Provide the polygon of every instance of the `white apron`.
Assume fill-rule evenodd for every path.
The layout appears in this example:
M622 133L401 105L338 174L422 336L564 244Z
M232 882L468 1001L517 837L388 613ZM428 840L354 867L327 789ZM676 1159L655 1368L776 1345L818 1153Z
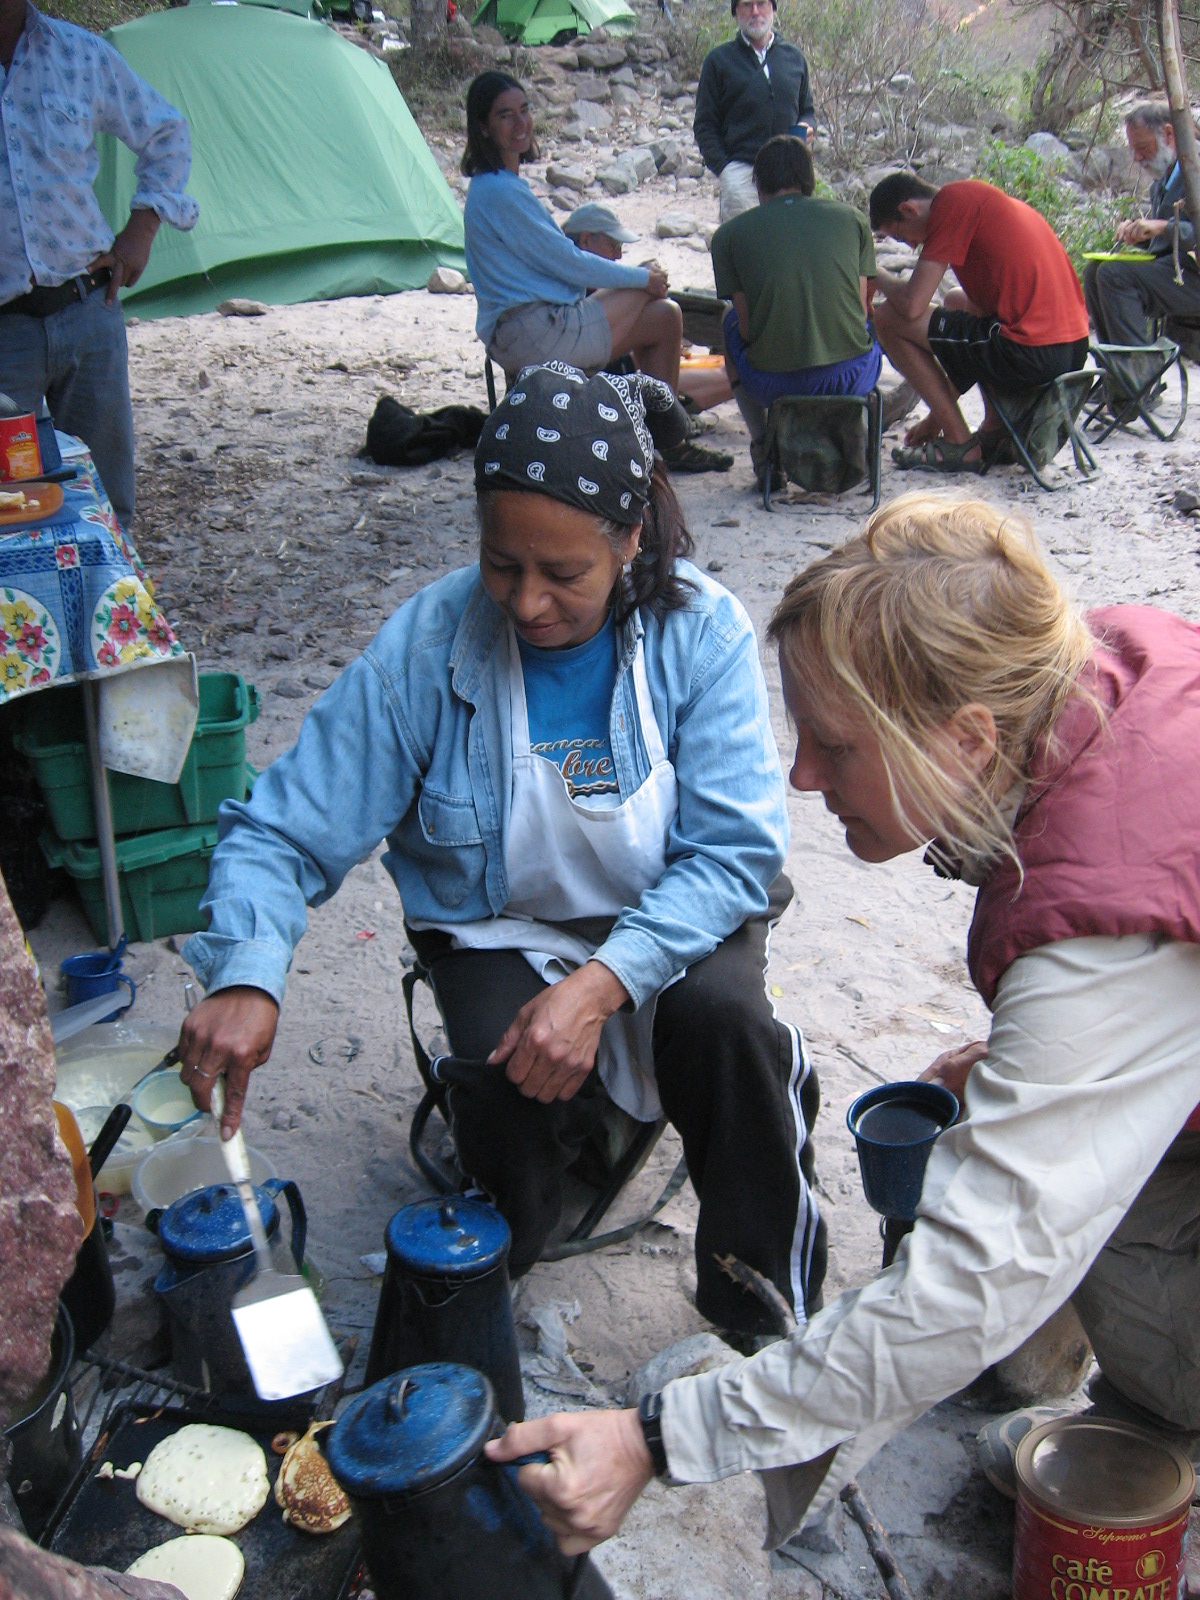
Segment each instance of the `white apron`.
M499 916L463 924L441 925L460 948L517 948L546 982L555 983L586 962L598 947L560 923L589 917L612 922L660 879L666 867L669 829L677 813L677 783L656 720L647 681L641 639L632 666L638 719L652 771L635 793L617 807L591 809L574 802L560 770L552 761L531 751L524 680L516 635L509 627L512 792L505 860L510 899ZM597 1058L602 1083L615 1103L638 1120L653 1121L663 1114L653 1070L652 1033L657 993L633 1013L617 1012L604 1023Z

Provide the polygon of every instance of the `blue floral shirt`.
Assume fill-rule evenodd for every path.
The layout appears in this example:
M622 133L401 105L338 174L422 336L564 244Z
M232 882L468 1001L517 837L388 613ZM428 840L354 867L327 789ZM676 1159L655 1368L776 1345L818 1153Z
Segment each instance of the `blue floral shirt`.
M122 140L137 156L136 186L130 209L153 210L161 219L184 231L197 222L198 203L184 192L191 165L190 134L184 117L130 69L113 45L81 28L45 17L30 3L9 71L0 68L0 305L28 291L32 285L55 286L85 271L92 260L109 249L114 237L91 188L100 165L94 137L103 130Z

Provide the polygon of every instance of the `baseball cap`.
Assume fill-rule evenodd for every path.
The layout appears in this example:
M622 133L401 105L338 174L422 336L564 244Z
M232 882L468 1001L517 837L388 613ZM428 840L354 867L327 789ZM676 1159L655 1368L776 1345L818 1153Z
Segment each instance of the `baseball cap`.
M600 234L623 243L633 242L639 237L636 233L622 225L615 213L610 207L598 202L590 202L577 207L561 225L564 233L573 238L585 232Z

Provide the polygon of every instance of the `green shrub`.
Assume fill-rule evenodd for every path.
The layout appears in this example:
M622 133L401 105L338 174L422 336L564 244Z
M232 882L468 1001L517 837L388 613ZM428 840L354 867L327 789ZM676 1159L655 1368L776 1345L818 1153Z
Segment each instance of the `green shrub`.
M72 23L98 33L153 11L166 8L168 0L48 0L40 8L49 16Z
M984 84L969 37L944 24L924 0L882 4L877 0L780 0L778 13L780 32L802 45L810 66L817 119L835 165L859 170L877 161L911 158L934 124L974 121L984 95Z
M1078 273L1083 274L1085 252L1112 249L1117 223L1139 213L1139 203L1134 195L1101 193L1083 195L1063 180L1059 165L1047 162L1032 149L991 140L982 148L976 175L1032 206L1044 216L1062 242Z
M735 24L724 7L718 13L703 0L683 0L673 11L674 20L667 29L667 41L671 54L673 66L685 82L698 78L704 58L711 49L733 36Z

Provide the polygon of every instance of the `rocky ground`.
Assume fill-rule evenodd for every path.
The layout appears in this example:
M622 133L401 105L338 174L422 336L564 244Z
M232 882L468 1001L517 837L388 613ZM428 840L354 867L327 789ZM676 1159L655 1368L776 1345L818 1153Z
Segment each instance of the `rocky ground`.
M385 469L358 458L373 405L385 392L420 410L455 401L486 406L472 296L418 293L271 309L253 320L212 315L131 326L131 366L139 447L138 543L168 615L204 670L236 670L260 687L264 711L248 733L249 756L260 768L290 745L307 708L399 603L437 575L472 559L476 531L469 455L414 470ZM962 964L971 891L936 879L914 857L869 870L848 854L834 820L813 797L794 797L789 868L797 898L774 937L769 981L781 1014L803 1026L822 1082L824 1104L817 1132L819 1192L831 1232L830 1297L870 1276L879 1261L877 1221L863 1201L844 1109L872 1083L916 1075L941 1050L984 1033L987 1020ZM329 1280L327 1307L337 1329L362 1336L355 1372L361 1372L378 1286L371 1261L390 1213L424 1188L407 1154L407 1126L419 1093L399 992L406 947L398 898L375 853L355 868L336 898L314 912L293 969L273 1060L256 1077L245 1120L249 1139L300 1185L309 1206L311 1253ZM559 210L585 197L610 199L641 236L628 259L660 258L676 286L713 287L705 237L716 222L715 184L699 172L689 132L693 86L610 45L538 53L532 85L544 104L564 109L530 178ZM1082 601L1147 601L1200 617L1196 423L1165 445L1136 430L1108 440L1093 484L1064 471L1061 491L1045 495L1015 468L958 483L905 477L884 457L884 497L915 487L973 491L1032 519L1059 573ZM708 1488L650 1492L599 1560L622 1600L705 1600L719 1596L869 1597L885 1593L856 1529L833 1527L823 1548L770 1559L761 1552L761 1498L753 1479ZM578 1376L551 1359L527 1386L537 1408L623 1399L629 1374L665 1345L704 1328L690 1301L695 1203L687 1188L646 1232L612 1251L534 1270L519 1288L517 1317L558 1306ZM1008 1594L1012 1515L975 1469L971 1440L995 1395L958 1395L889 1447L862 1478L916 1594L998 1600ZM737 453L733 471L680 481L700 563L741 596L760 631L789 574L858 527L865 497L785 499L768 515L754 494L744 433L734 407L714 413L710 440ZM133 946L126 963L140 985L136 1011L151 1023L178 1024L187 969L170 941ZM72 899L60 899L31 939L45 971L94 941ZM627 1202L630 1208L666 1178L679 1151L668 1134ZM788 738L775 663L765 657L776 735L786 755ZM446 169L459 151L445 136L435 148Z

